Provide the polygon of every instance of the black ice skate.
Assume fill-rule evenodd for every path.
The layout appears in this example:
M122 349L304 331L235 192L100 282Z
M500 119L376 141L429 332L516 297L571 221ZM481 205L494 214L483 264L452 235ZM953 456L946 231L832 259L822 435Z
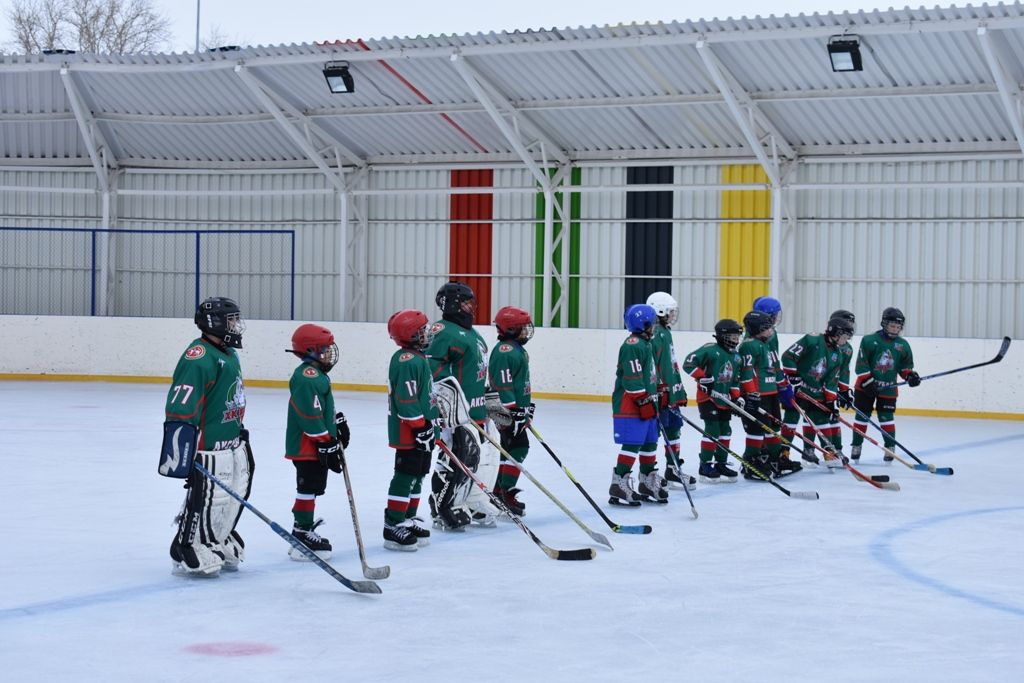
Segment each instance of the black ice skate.
M728 483L733 483L737 480L738 474L735 470L731 469L725 462L715 464L715 470L720 477L721 481Z
M293 527L292 535L306 547L311 550L322 560L326 560L331 557L332 547L330 541L326 538L321 536L316 532L316 528L323 524L323 519L317 519L311 527L307 529L297 526ZM300 551L292 547L289 551L290 558L297 561L309 561L308 557Z
M506 489L496 486L493 490L494 495L505 504L511 512L517 516L522 517L525 515L525 504L517 499L517 495L522 491L517 488Z
M407 518L401 525L409 529L410 533L417 539L417 547L421 548L429 545L431 532L422 526L423 520L418 517Z
M383 533L384 542L383 547L390 550L409 552L416 551L418 547L417 538L407 526L401 525L395 525L385 522Z

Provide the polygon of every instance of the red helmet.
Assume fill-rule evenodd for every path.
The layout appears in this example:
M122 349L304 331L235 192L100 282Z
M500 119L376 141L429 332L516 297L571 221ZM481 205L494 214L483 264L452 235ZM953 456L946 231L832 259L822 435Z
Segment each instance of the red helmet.
M310 359L319 363L323 368L325 372L329 372L339 360L339 351L332 332L321 326L307 323L299 326L292 335L292 347L291 352L303 359Z
M430 326L428 318L423 312L413 309L405 309L395 313L388 319L387 328L389 335L400 347L422 349L429 345L430 337Z
M505 306L498 310L494 320L500 339L515 339L523 343L533 337L534 327L530 314L526 310L512 306Z

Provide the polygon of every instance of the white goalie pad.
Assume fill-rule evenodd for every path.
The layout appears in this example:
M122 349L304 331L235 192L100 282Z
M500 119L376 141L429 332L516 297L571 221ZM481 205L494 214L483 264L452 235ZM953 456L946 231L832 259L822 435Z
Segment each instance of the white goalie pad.
M453 377L446 377L434 382L434 397L438 407L439 415L448 429L458 426L466 426L475 435L480 446L480 457L474 473L489 490L493 489L497 478L500 458L496 449L479 431L479 426L470 419L468 404L459 382ZM497 516L497 511L490 502L486 494L479 487L468 484L460 488L454 502L455 506L464 504L472 511Z
M232 449L198 453L208 462L207 469L219 479L224 482L244 498L248 499L251 489L253 465L247 444L243 443ZM219 543L223 544L229 541L229 537L241 515L242 505L220 487L213 487L208 513L211 535Z

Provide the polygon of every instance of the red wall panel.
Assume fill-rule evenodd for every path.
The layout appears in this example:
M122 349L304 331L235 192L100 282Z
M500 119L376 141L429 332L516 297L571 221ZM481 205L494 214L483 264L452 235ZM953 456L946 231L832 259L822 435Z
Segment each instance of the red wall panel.
M493 194L452 194L450 200L450 248L449 271L452 277L468 284L475 292L478 304L475 323L488 325L492 322L491 301L492 245ZM453 170L451 174L451 187L493 187L493 171L489 169Z

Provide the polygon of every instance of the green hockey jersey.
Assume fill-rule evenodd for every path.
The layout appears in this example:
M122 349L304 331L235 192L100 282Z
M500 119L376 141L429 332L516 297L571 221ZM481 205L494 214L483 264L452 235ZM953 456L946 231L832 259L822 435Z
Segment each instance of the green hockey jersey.
M635 402L657 392L657 381L650 342L637 334L631 334L624 340L619 350L615 381L612 398L613 417L639 417L639 409Z
M915 368L910 344L902 337L888 338L879 331L863 337L859 348L856 366L857 383L858 388L868 377L873 377L877 384L879 397L895 397L899 394L895 384L898 379L905 378Z
M499 341L490 355L488 367L490 389L498 392L501 403L507 407L527 407L532 401L529 367L529 356L522 344L515 340Z
M304 362L295 369L289 383L290 394L286 430L286 458L294 460L317 460L316 442L336 438L337 430L335 423L335 405L330 382L326 374L312 363Z
M403 348L394 353L389 364L388 379L388 431L389 445L396 449L412 449L417 447L414 431L423 427L429 422L434 425L438 414L433 394L433 380L429 364L425 355L417 350Z
M238 355L233 348L220 349L202 338L196 338L184 351L175 369L165 405L165 420L186 422L197 426L201 432L197 449L211 451L227 449L237 445L243 422L246 402Z
M712 387L712 391L733 398L739 398L741 375L743 371L741 359L738 353L727 351L715 342L709 342L688 355L683 364L683 370L696 380L706 377L712 377L716 380ZM729 406L721 400L710 395L698 387L697 394L698 405L711 399L719 409L729 411Z
M831 401L835 399L838 386L838 377L844 361L843 349L829 346L822 334L807 334L788 348L781 358L786 376L799 375L803 382L800 391L819 401Z
M469 418L481 423L487 419L484 397L487 377L487 366L486 359L488 348L482 337L472 328L466 329L451 321L442 320L435 323L432 327L433 338L426 352L434 380L452 376L459 382L469 405Z
M668 406L680 405L687 400L687 395L681 376L681 372L674 349L671 329L658 323L654 328L654 334L651 340L651 344L654 363L659 385L664 385L668 393Z

